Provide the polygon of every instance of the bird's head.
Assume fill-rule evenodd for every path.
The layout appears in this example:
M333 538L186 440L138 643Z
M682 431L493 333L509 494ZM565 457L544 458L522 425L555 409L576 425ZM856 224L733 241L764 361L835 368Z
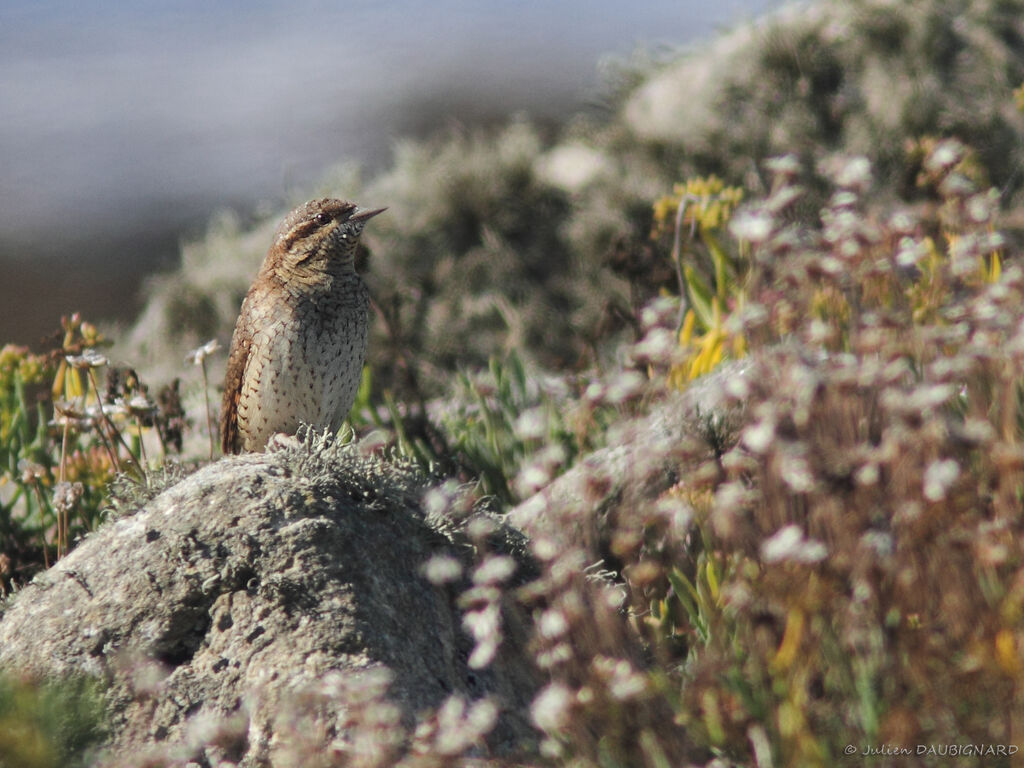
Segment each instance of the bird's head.
M336 199L324 198L305 203L288 214L276 230L268 261L273 261L275 269L282 270L291 278L340 273L353 270L355 251L366 222L386 209L373 209L359 208L356 204Z

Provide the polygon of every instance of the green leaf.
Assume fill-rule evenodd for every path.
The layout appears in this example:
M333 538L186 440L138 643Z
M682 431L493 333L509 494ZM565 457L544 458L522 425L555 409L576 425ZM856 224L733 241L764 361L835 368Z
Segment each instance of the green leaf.
M703 330L709 330L713 325L712 292L696 270L690 265L684 265L684 276L691 305Z
M723 308L727 298L735 292L735 282L732 277L734 270L729 256L716 237L709 232L703 231L702 237L711 255L715 270L716 294Z
M703 642L707 642L708 636L708 626L700 610L701 600L697 590L687 577L677 568L673 568L667 575L674 592L689 617L691 624Z

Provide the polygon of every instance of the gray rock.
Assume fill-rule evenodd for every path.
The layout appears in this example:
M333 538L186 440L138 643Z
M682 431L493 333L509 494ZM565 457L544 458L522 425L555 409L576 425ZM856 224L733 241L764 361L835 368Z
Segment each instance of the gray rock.
M105 679L112 715L109 760L122 765L141 765L147 753L203 766L228 761L245 766L302 764L298 746L343 750L382 679L391 680L376 716L379 728L407 734L421 715L456 695L471 703L490 696L502 711L481 752L512 753L535 739L526 714L536 684L525 652L524 626L512 605L503 605L504 641L494 662L482 670L469 667L474 640L463 631L459 581L436 587L421 574L422 565L435 556L451 557L467 573L482 554L483 542L471 539L456 520L423 512L424 480L412 469L360 454L351 447L326 447L306 441L277 452L224 459L207 466L159 495L139 510L101 528L74 551L15 595L0 617L0 667L41 675L87 674ZM500 532L488 538L508 543Z

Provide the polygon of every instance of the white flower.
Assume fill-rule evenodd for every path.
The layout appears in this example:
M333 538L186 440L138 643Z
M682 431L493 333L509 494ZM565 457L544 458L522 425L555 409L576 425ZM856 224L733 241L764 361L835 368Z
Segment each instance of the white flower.
M78 356L68 355L64 357L68 364L75 368L82 369L99 367L108 364L108 359L93 349L89 348L84 350L82 354Z
M556 682L547 686L534 700L531 706L531 716L534 723L541 730L549 733L558 732L566 726L569 720L572 697L571 691L563 684Z
M742 440L743 444L755 453L762 454L767 452L773 441L775 436L775 424L773 420L769 419L765 419L755 424L750 426L745 429L742 435Z
M221 348L216 339L212 339L201 346L190 351L186 357L186 361L191 362L195 365L199 365L209 356Z
M492 584L504 582L516 571L516 563L511 557L496 555L489 557L483 561L473 574L473 580L475 584Z
M744 240L756 244L764 242L771 236L774 224L773 218L768 212L761 210L742 209L736 213L729 225L732 233L737 239Z
M462 566L455 558L444 556L434 556L422 566L422 573L433 585L439 585L456 580L461 576L462 570Z
M948 492L960 475L960 468L956 461L949 459L932 462L926 469L923 484L924 497L931 501L940 501L946 498Z
M819 541L805 538L802 530L798 525L790 524L781 529L761 544L761 553L763 560L767 563L772 563L788 560L806 564L810 564L824 560L828 553L827 549L823 543Z
M835 176L836 183L841 187L865 189L871 184L871 165L867 158L862 156L857 156L844 163L839 167Z

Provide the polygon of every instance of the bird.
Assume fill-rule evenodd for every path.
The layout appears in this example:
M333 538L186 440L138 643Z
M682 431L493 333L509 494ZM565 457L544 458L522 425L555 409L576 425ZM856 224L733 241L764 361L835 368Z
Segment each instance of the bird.
M275 434L294 435L303 422L319 430L337 431L347 417L358 390L366 354L369 318L369 290L355 268L356 249L367 221L387 208L368 209L340 199L322 198L298 206L280 222L263 263L242 304L229 349L220 419L221 446L224 454L262 451Z

